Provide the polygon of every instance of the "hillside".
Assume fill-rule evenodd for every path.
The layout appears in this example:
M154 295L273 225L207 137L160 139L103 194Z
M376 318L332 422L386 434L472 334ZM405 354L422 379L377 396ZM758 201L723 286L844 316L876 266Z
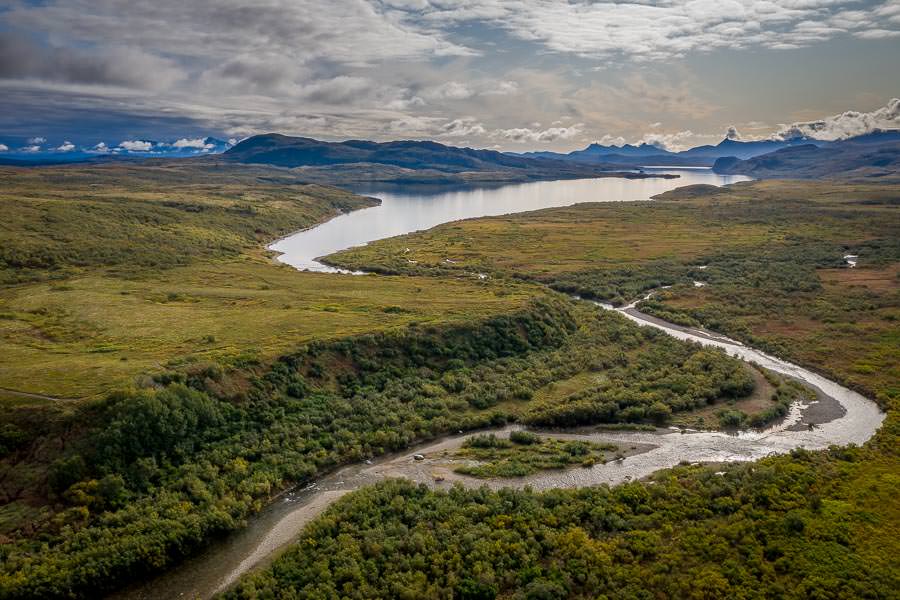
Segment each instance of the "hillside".
M858 181L900 181L900 142L877 143L855 142L848 141L823 147L805 145L787 148L745 160L732 157L718 159L713 166L714 171L721 174L742 174L757 178L837 178Z
M383 143L361 140L333 142L274 134L265 134L246 139L224 153L223 157L227 160L251 164L262 164L301 169L305 180L334 182L357 181L387 181L459 183L475 180L517 181L623 175L612 171L620 167L601 164L586 165L538 157L513 156L495 151L453 147L430 141L396 141Z
M731 156L742 158L749 158L800 143L796 141L779 141L775 140L743 141L726 138L716 145L705 145L678 152L674 152L651 144L643 143L636 145L626 144L622 146L606 145L593 143L583 149L565 154L545 151L515 154L511 156L531 158L539 158L590 164L596 163L637 166L711 166L716 159ZM824 142L814 142L819 145Z

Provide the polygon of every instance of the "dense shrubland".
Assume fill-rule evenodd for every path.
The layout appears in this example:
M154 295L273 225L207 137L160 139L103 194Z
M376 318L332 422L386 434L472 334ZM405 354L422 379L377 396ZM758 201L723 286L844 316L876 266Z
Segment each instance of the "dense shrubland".
M502 438L492 434L481 434L469 437L453 455L455 459L471 461L453 468L455 472L482 478L505 477L520 477L532 474L542 470L568 468L574 465L588 467L616 456L617 446L610 444L602 444L579 440L562 440L550 437L542 437L530 432L517 430L511 432L508 438Z
M460 599L653 598L894 598L900 578L892 557L878 554L898 516L894 495L897 479L886 462L859 448L836 448L826 452L794 451L791 455L720 467L682 467L654 474L649 482L541 492L489 489L436 491L397 480L362 489L344 498L308 527L295 546L264 571L244 578L227 598L456 598Z
M2 595L48 597L85 594L169 565L215 534L232 530L290 482L300 482L340 464L407 447L411 442L451 431L503 424L525 411L535 390L588 369L604 378L594 397L621 408L580 415L577 422L662 421L661 415L746 389L746 373L737 360L632 324L620 316L560 297L536 299L526 310L466 326L412 327L400 333L365 335L327 343L318 342L267 367L250 362L230 371L211 363L157 377L157 388L113 394L102 405L89 407L71 417L68 427L84 430L50 467L45 492L59 509L46 511L25 529L10 531L11 542L0 547ZM534 414L546 414L562 407L544 406ZM663 381L675 377L680 385L668 388Z

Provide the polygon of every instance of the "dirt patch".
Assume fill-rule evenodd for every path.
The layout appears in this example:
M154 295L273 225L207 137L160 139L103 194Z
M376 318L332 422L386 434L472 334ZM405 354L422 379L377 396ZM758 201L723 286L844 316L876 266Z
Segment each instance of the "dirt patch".
M845 287L863 287L875 292L889 292L896 289L900 283L900 263L896 263L888 267L880 269L866 268L823 269L818 271L819 277L826 286Z

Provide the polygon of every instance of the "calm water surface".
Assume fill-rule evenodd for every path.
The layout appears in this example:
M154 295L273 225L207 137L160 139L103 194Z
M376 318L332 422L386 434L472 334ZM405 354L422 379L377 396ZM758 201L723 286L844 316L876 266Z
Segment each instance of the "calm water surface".
M279 260L299 269L324 272L339 272L315 259L352 247L363 245L372 241L426 229L451 221L484 216L500 215L589 202L614 202L647 200L657 194L682 186L694 184L723 185L749 179L743 176L720 176L707 169L647 169L647 173L670 173L680 175L675 179L653 178L640 179L608 178L534 182L499 187L455 189L419 186L359 187L353 191L381 199L381 205L344 214L314 228L296 233L273 244L268 248L280 253Z

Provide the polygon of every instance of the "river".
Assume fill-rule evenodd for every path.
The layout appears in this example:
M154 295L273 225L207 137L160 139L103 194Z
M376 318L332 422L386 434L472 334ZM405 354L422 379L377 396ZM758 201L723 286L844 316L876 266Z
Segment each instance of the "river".
M588 428L552 432L552 436L613 443L625 449L624 459L582 468L538 473L524 478L486 481L455 474L443 452L458 448L470 433L423 443L404 452L345 467L306 486L286 492L250 521L247 527L215 543L204 552L155 579L123 591L116 597L151 599L174 598L208 598L228 587L247 571L265 565L302 532L302 528L341 495L391 477L404 477L439 489L457 482L469 486L529 486L540 489L622 483L683 462L749 461L801 447L811 449L865 442L875 433L885 416L874 403L857 393L804 368L779 359L712 332L676 326L639 312L635 303L618 309L596 302L597 310L613 310L642 326L658 328L675 337L722 349L734 356L804 382L817 391L817 398L807 404L793 404L786 418L764 430L733 433L684 430L616 431ZM347 247L436 225L446 220L586 202L640 200L687 183L729 183L710 172L694 171L677 180L593 180L530 183L486 190L459 190L418 197L398 192L378 193L383 205L342 216L273 244L273 249L286 253L280 259L299 268L330 270L314 259ZM507 435L516 425L494 430L500 435ZM511 204L511 198L519 193L523 204ZM418 216L402 215L404 205ZM341 241L335 244L329 236L338 236ZM416 453L426 457L416 461Z

